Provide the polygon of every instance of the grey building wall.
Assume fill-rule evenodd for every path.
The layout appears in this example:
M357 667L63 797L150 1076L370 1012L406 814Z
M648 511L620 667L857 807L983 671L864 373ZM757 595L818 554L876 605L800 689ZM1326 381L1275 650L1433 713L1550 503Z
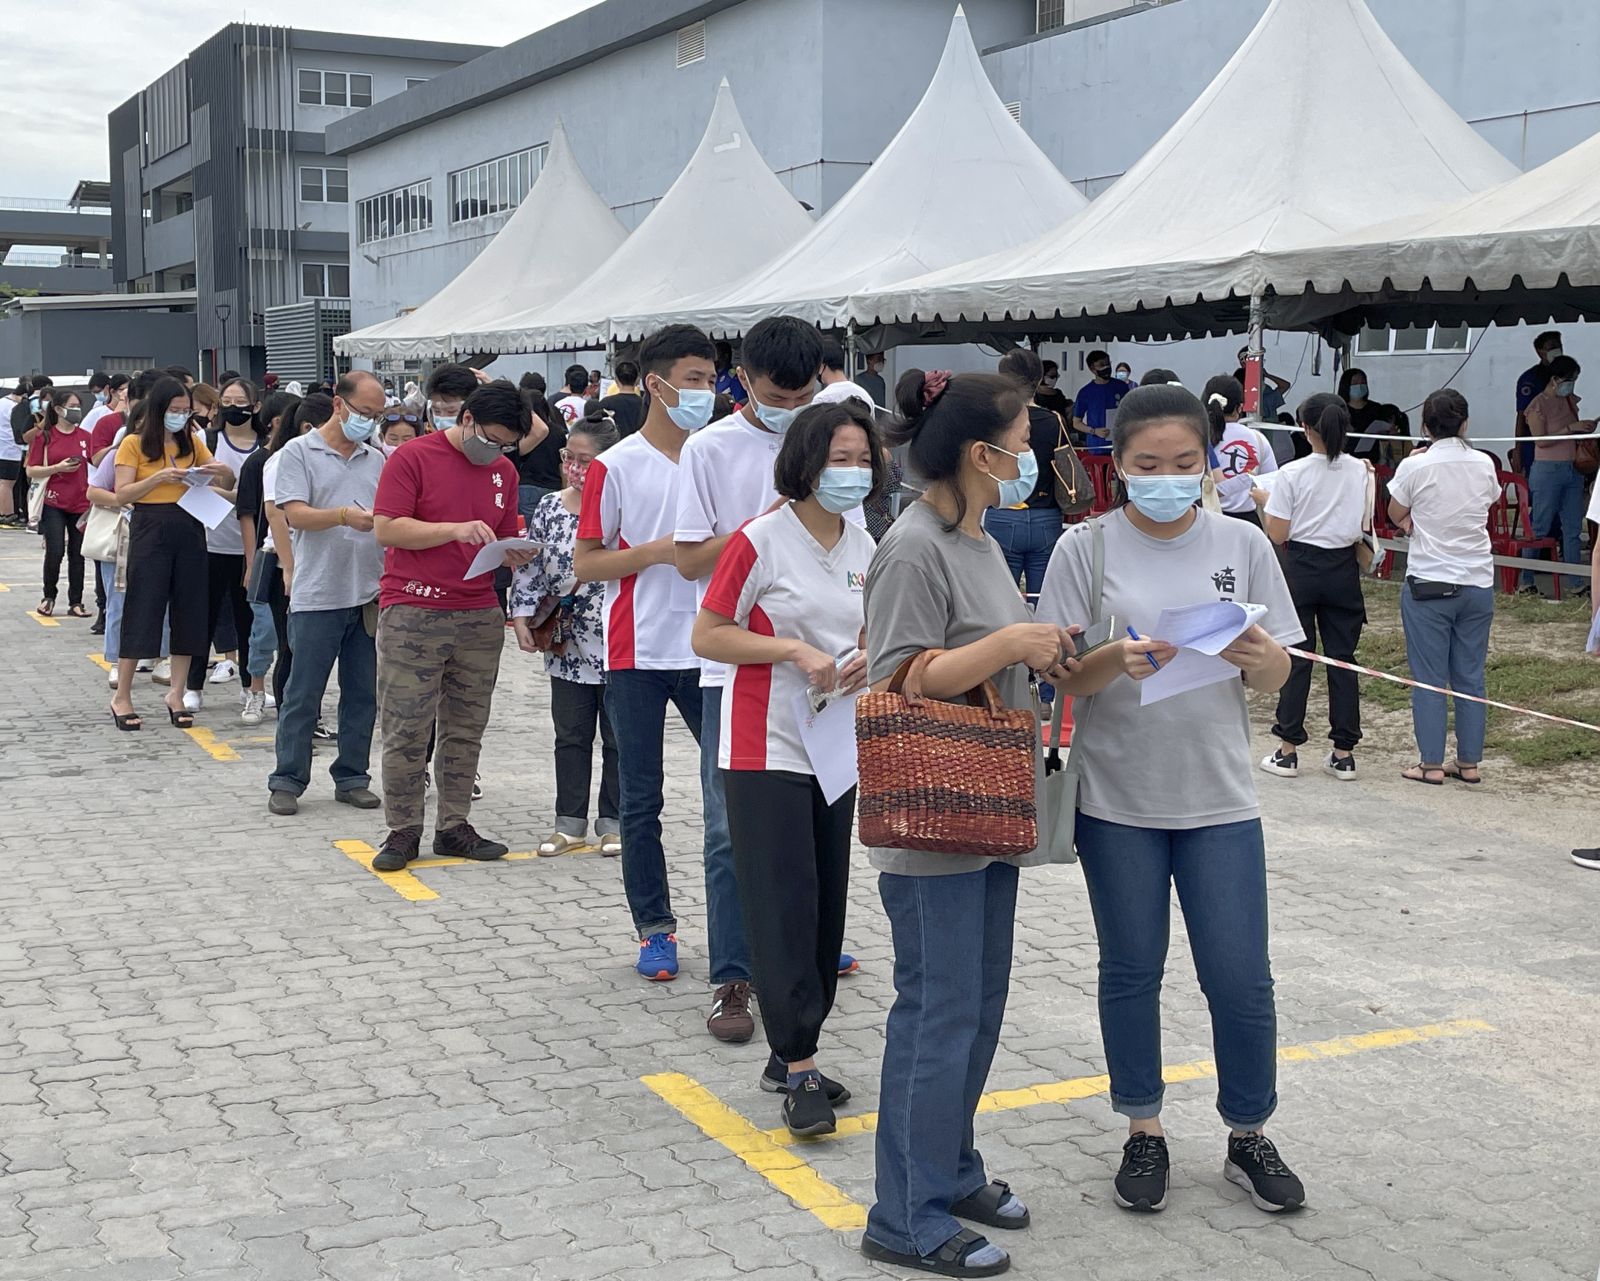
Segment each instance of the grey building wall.
M197 355L196 318L192 312L63 310L14 313L0 319L0 369L8 375L28 373L73 374L111 367L124 371L134 367L180 364L194 369Z

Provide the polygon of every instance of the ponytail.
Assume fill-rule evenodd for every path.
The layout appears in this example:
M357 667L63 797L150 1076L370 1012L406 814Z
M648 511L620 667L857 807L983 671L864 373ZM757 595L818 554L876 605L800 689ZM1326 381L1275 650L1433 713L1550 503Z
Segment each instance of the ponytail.
M1210 427L1210 442L1213 447L1220 446L1224 438L1229 416L1238 412L1243 403L1243 388L1237 379L1229 375L1220 375L1210 379L1206 384L1202 396Z
M1329 393L1319 393L1310 397L1299 406L1296 417L1300 427L1315 432L1324 444L1329 465L1333 465L1345 451L1353 425L1347 403L1339 396Z

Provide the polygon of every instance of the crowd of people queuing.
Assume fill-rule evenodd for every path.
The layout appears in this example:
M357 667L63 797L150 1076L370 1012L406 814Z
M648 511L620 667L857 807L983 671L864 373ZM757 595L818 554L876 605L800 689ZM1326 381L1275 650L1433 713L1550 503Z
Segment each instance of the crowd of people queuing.
M1081 772L1075 834L1100 950L1098 1003L1113 1108L1129 1121L1114 1197L1124 1209L1154 1213L1168 1204L1159 1008L1174 886L1212 1019L1226 1175L1266 1212L1300 1208L1307 1193L1264 1130L1278 1105L1264 844L1252 772L1247 689L1278 696L1268 774L1298 777L1313 664L1289 646L1353 661L1365 618L1361 578L1374 524L1374 452L1358 436L1386 418L1359 371L1299 405L1288 450L1246 422L1239 374L1212 377L1197 397L1161 368L1139 380L1102 350L1088 354L1089 381L1069 399L1057 364L1017 348L990 374L908 369L889 395L880 354L851 378L843 351L804 320L779 315L757 323L735 351L687 324L660 328L603 376L575 363L554 398L536 373L514 384L450 363L397 394L363 370L311 391L225 376L213 390L179 368L93 378L84 391L21 385L9 421L24 463L3 475L10 524L26 509L30 480L45 554L41 616L54 612L65 559L69 616L86 618L84 544L89 542L117 731L142 731L137 673L151 669L172 726L193 727L210 684L238 681L244 725L278 711L267 811L298 814L319 739L332 747L333 801L384 814L375 871L399 872L420 855L431 789L434 854L494 861L509 848L471 825L481 750L510 624L518 652L540 656L549 684L555 783L553 826L538 853L617 856L643 980L678 978L678 924L663 835L665 722L674 709L699 746L710 1036L738 1045L762 1030L769 1054L758 1078L798 1137L831 1133L852 1092L817 1062L840 978L858 968L844 948L855 792L828 799L800 734L805 698L883 688L907 660L932 649L923 693L952 701L990 680L1007 707L1037 711L1042 689L1075 699ZM862 1247L870 1259L950 1276L996 1276L1010 1257L971 1226L1015 1231L1031 1221L1023 1198L985 1168L973 1127L1005 1013L1021 873L1047 859L870 849L896 956L877 1122L877 1194ZM1421 407L1426 447L1408 451L1386 487L1391 517L1411 535L1401 612L1415 678L1480 696L1493 606L1487 511L1501 491L1493 459L1467 444L1468 404L1445 389ZM1240 676L1141 707L1140 684L1178 654L1154 633L1162 610L1222 599L1263 606L1266 614L1221 653ZM1536 510L1569 519L1572 458L1537 452L1576 429L1575 365L1541 337L1544 385L1526 399ZM1455 757L1446 761L1446 698L1413 692L1418 761L1403 776L1426 785L1482 782L1483 707L1455 702ZM1111 511L1074 520L1057 498L1063 448L1107 456L1119 486ZM1329 668L1329 775L1353 782L1362 727L1356 676ZM208 488L232 508L209 526L184 499ZM1120 634L1079 656L1082 631L1111 617ZM325 728L322 703L337 669L337 710ZM382 738L379 790L370 767L374 733ZM472 572L487 545L498 544L489 572Z

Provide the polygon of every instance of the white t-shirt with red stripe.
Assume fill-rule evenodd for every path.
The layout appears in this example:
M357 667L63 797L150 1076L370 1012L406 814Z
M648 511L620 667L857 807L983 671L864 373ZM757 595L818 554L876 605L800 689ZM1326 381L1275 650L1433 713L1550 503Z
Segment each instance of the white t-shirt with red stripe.
M707 588L703 608L734 620L754 633L802 641L839 661L856 650L863 621L863 589L876 544L864 529L846 520L841 538L831 550L824 549L809 533L789 503L778 510L756 518L730 537ZM776 664L742 664L729 667L722 704L719 766L736 770L779 770L814 774L800 738L793 702L810 684L800 666L787 662Z
M674 535L680 465L656 448L641 432L628 436L598 457L588 468L576 538L600 540L608 550L623 550ZM653 564L638 573L605 582L604 619L607 670L686 670L699 667L689 641L697 607L696 587L669 564Z

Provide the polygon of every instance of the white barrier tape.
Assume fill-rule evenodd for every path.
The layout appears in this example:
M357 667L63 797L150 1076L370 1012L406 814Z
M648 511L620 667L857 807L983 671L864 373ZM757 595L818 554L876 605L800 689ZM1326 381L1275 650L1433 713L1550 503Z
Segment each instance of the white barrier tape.
M1387 681L1408 687L1426 690L1430 692L1564 725L1600 732L1600 726L1533 710L1486 698L1456 692L1414 680L1400 677L1374 669L1291 647L1285 647L1290 655L1324 665Z
M1558 562L1532 558L1523 558L1495 555L1490 558L1494 564L1501 567L1526 569L1534 573L1543 574L1557 573L1575 576L1593 577L1592 565L1585 563ZM1399 540L1379 537L1377 541L1381 548L1408 556L1408 540Z
M1555 441L1600 440L1600 430L1586 433L1536 438L1530 436L1518 437L1482 437L1474 436L1467 440L1468 444L1502 443L1531 444L1539 440L1549 443ZM1421 445L1432 443L1428 437L1404 435L1396 433L1347 433L1346 440L1370 440ZM1302 427L1262 420L1247 420L1244 424L1261 431L1274 430L1294 434L1305 434Z

